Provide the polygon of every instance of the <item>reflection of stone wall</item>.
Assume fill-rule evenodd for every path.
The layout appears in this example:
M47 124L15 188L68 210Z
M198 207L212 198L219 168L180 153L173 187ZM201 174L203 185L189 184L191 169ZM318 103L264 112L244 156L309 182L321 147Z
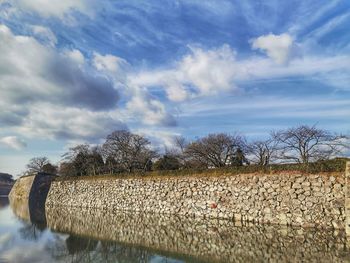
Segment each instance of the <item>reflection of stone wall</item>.
M15 214L22 219L29 221L30 221L29 202L29 197L35 176L25 176L27 177L22 177L16 180L16 181L9 195L9 199L11 207Z
M184 177L162 178L102 179L63 181L53 182L45 206L69 206L86 207L128 211L146 211L156 213L231 219L238 221L250 221L260 223L270 223L294 225L344 228L345 223L344 209L345 205L344 182L344 174L331 175L327 174L315 175L279 174L281 175L246 175L211 177Z
M84 236L96 239L114 241L135 246L141 246L157 251L161 254L172 253L179 253L205 260L210 258L210 262L345 262L345 256L350 257L347 253L344 231L334 232L330 230L318 231L311 229L294 228L279 226L266 225L262 227L252 226L237 226L233 221L227 220L190 218L167 215L155 215L144 213L120 212L114 213L108 210L74 208L66 209L62 207L51 207L46 211L48 225L51 229L61 232Z
M35 175L22 177L17 180L12 189L9 196L10 204L13 211L19 218L29 221L42 224L46 224L45 217L45 205L47 194L50 188L51 183L55 176L43 173L39 173Z

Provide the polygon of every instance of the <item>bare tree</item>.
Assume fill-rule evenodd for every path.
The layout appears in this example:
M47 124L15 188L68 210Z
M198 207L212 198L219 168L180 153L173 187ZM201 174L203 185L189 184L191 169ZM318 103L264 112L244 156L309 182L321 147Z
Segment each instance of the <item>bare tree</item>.
M30 159L29 163L26 165L27 169L27 173L31 173L42 172L44 171L44 167L50 163L49 159L46 157L35 157L31 159Z
M149 140L140 135L134 134L126 130L118 130L108 135L106 141L103 146L104 155L113 160L120 170L125 171L131 172L135 170L149 170L152 163L152 159L157 155L154 151L150 149L150 144Z
M231 161L238 148L245 151L246 147L246 143L244 137L237 135L230 135L223 133L217 134L209 134L208 136L201 138L196 141L191 143L186 147L185 152L188 157L189 158L207 167L222 167L230 164Z
M341 153L342 149L350 147L347 142L348 138L347 136L333 134L327 130L319 129L314 126L300 125L302 126L295 127L272 133L273 138L279 143L281 158L299 163L306 164L311 161L315 161L328 159L334 155Z
M277 158L277 152L278 148L277 145L277 141L272 138L268 138L270 139L262 140L258 140L254 141L249 144L249 153L252 157L252 161L257 164L262 166L266 166L268 165Z
M79 176L87 175L88 163L88 158L90 151L90 146L87 144L82 144L69 148L68 152L62 155L64 163L63 167L62 165L61 173L64 171L66 176L67 175L81 175Z
M171 160L172 164L176 163L178 164L173 167L177 167L180 168L184 166L186 162L186 157L185 150L188 144L187 140L184 137L180 136L175 136L173 139L173 146L171 147L165 147L165 154L159 159L163 162L167 162ZM154 166L157 167L157 165Z
M91 148L87 156L87 164L88 174L95 175L99 174L104 167L104 163L102 155L102 150L100 146L96 146Z
M87 144L81 144L76 146L69 149L69 151L62 156L64 161L61 165L61 173L68 175L96 175L100 173L104 167L104 162L101 154L101 150L99 146L91 147Z
M188 143L185 137L181 136L177 136L174 138L175 146L178 150L180 154L184 154L186 148L188 144Z

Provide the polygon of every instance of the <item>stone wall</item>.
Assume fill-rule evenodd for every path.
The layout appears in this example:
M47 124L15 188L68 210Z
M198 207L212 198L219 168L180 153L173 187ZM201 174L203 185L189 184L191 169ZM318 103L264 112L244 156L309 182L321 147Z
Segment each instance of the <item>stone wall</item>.
M137 247L141 246L161 255L171 253L176 258L176 254L182 254L194 257L201 260L196 262L323 262L344 262L349 256L349 252L346 248L346 237L344 231L335 231L331 230L317 231L309 228L305 229L299 227L275 226L269 225L259 226L255 225L237 226L233 221L227 220L191 218L171 215L127 212L115 212L99 209L87 209L75 207L68 209L61 207L50 207L47 211L47 220L48 226L55 231L97 240L114 241L124 245L128 244Z
M46 202L46 208L63 206L93 208L100 208L110 210L142 212L182 215L187 217L214 218L228 219L239 222L270 223L274 224L297 225L307 227L345 228L345 173L341 174L321 174L317 175L283 174L261 175L255 174L239 175L175 177L171 178L132 178L128 179L108 178L98 178L56 181L52 183Z
M345 223L345 227L347 235L350 236L350 162L348 162L346 163L345 180L345 212L346 216Z

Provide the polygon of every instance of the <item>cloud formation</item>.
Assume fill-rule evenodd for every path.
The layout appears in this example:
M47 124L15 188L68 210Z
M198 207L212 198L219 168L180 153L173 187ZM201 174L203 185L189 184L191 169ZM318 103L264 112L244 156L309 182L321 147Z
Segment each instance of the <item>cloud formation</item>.
M0 138L0 144L11 149L20 150L21 150L28 146L27 145L24 141L16 136L5 136L7 137Z
M269 57L279 64L284 64L288 62L292 55L293 47L293 37L286 33L280 35L276 35L269 33L271 34L261 36L257 38L252 41L252 48L261 50L266 53Z
M1 81L0 116L0 123L31 131L39 131L42 136L45 130L48 136L67 138L81 136L85 138L94 138L105 128L109 131L113 125L120 128L121 122L117 119L108 118L108 112L116 110L119 96L113 82L106 76L95 71L86 63L82 54L77 50L58 52L50 47L40 43L32 37L14 35L8 27L0 24L0 77ZM81 124L80 129L72 123ZM89 131L82 132L83 127ZM104 115L99 113L103 111Z
M57 44L57 39L54 33L48 28L43 26L37 25L32 25L30 27L34 35L45 42L47 42L49 45L54 46Z
M164 104L157 99L153 98L144 90L135 86L133 93L134 92L130 100L126 105L126 115L133 116L144 124L149 125L176 126L176 122L175 118L169 113L168 113L166 108Z
M62 18L70 12L74 11L78 11L83 13L90 14L91 10L88 5L93 1L87 0L61 0L57 1L45 0L3 0L3 2L12 4L14 6L24 11L31 11L39 14L44 17L48 17L52 16L55 17Z
M260 48L266 51L269 57L255 56L242 59L236 59L236 51L226 44L214 49L205 49L197 47L190 47L190 53L184 56L175 63L173 67L142 71L129 75L128 81L129 85L134 85L151 89L154 87L161 87L170 101L178 103L191 99L229 92L236 92L242 90L242 84L262 80L266 81L284 78L299 77L306 77L335 86L347 87L346 82L349 83L349 77L350 72L349 67L350 55L340 55L330 56L318 55L298 56L298 48L287 33L279 36L272 35L262 36L253 41L252 48Z
M135 119L147 125L175 126L176 122L174 118L167 110L166 106L158 99L152 96L141 87L128 85L125 78L126 69L129 65L124 59L108 54L104 55L94 52L90 60L77 49L59 51L51 46L41 43L32 37L16 35L5 25L0 25L0 75L1 83L0 90L2 95L0 99L0 122L6 128L29 137L38 137L67 140L96 142L114 130L126 128L125 122ZM124 94L125 108L120 110L117 106L120 97L119 92Z
M71 107L52 106L51 104L40 103L30 108L30 113L25 121L17 130L22 134L32 137L41 136L46 138L67 140L74 141L80 141L97 142L113 130L125 129L126 125L116 116L117 112L99 112Z
M233 82L238 71L235 57L235 53L228 45L224 45L218 48L205 50L199 47L190 46L190 53L177 62L174 68L170 69L140 72L136 75L132 75L129 80L132 85L145 86L155 86L160 85L165 88L168 99L172 101L179 102L198 95L201 96L216 94L221 91L229 91L237 88L234 82Z
M203 1L195 0L163 1L161 6L158 1L97 0L0 0L0 23L7 26L0 26L0 136L21 134L31 148L38 144L38 140L31 141L31 137L43 139L42 145L48 137L57 140L49 145L58 153L65 144L83 140L95 143L114 129L128 127L134 131L143 131L155 141L160 137L159 144L170 144L172 134L182 134L187 137L200 136L209 133L240 129L244 132L262 134L272 129L299 123L313 124L319 120L325 128L331 127L336 131L348 132L347 108L334 102L349 97L350 78L349 51L350 1L325 1L321 6L319 0L297 1L283 1L267 0L262 2L233 0ZM332 99L332 104L323 104L316 109L308 104L315 99L315 93L322 102ZM294 101L305 100L305 107L301 111L298 105L287 104L283 99ZM288 105L267 109L275 100ZM253 99L262 94L261 107L255 107L258 102Z
M90 71L88 67L82 67L72 58L41 44L32 37L18 36L14 35L8 27L0 24L0 70L2 101L7 101L11 104L26 104L33 103L44 100L67 106L77 106L89 109L98 110L103 110L115 107L118 100L118 92L113 88L113 83L105 77Z

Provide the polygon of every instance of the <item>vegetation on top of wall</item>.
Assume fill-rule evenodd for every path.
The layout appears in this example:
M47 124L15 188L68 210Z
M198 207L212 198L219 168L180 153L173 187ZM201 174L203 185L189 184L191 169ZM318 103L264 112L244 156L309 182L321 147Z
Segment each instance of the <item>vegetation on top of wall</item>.
M314 162L307 165L301 164L272 164L267 166L255 165L251 165L232 167L227 167L207 169L193 169L167 170L161 170L146 172L140 172L112 174L108 174L93 176L63 176L55 178L57 181L74 180L93 180L117 178L165 178L187 176L222 176L244 174L308 174L331 173L336 175L345 172L346 163L350 158L336 158L331 160Z
M135 134L127 130L117 130L108 135L104 143L100 145L83 144L72 147L64 155L57 172L62 176L98 176L107 174L120 176L145 174L154 176L192 174L204 173L208 174L225 173L251 173L260 172L269 173L281 171L321 172L338 171L343 170L327 161L333 158L343 156L348 152L350 139L348 135L334 134L327 130L320 129L314 126L301 125L301 126L271 132L268 138L253 141L238 133L215 133L189 141L182 137L174 137L172 148L166 147L164 152L152 146L151 141L141 135ZM52 173L56 172L56 167L50 163L46 157L33 158L27 166L28 172L41 171Z

